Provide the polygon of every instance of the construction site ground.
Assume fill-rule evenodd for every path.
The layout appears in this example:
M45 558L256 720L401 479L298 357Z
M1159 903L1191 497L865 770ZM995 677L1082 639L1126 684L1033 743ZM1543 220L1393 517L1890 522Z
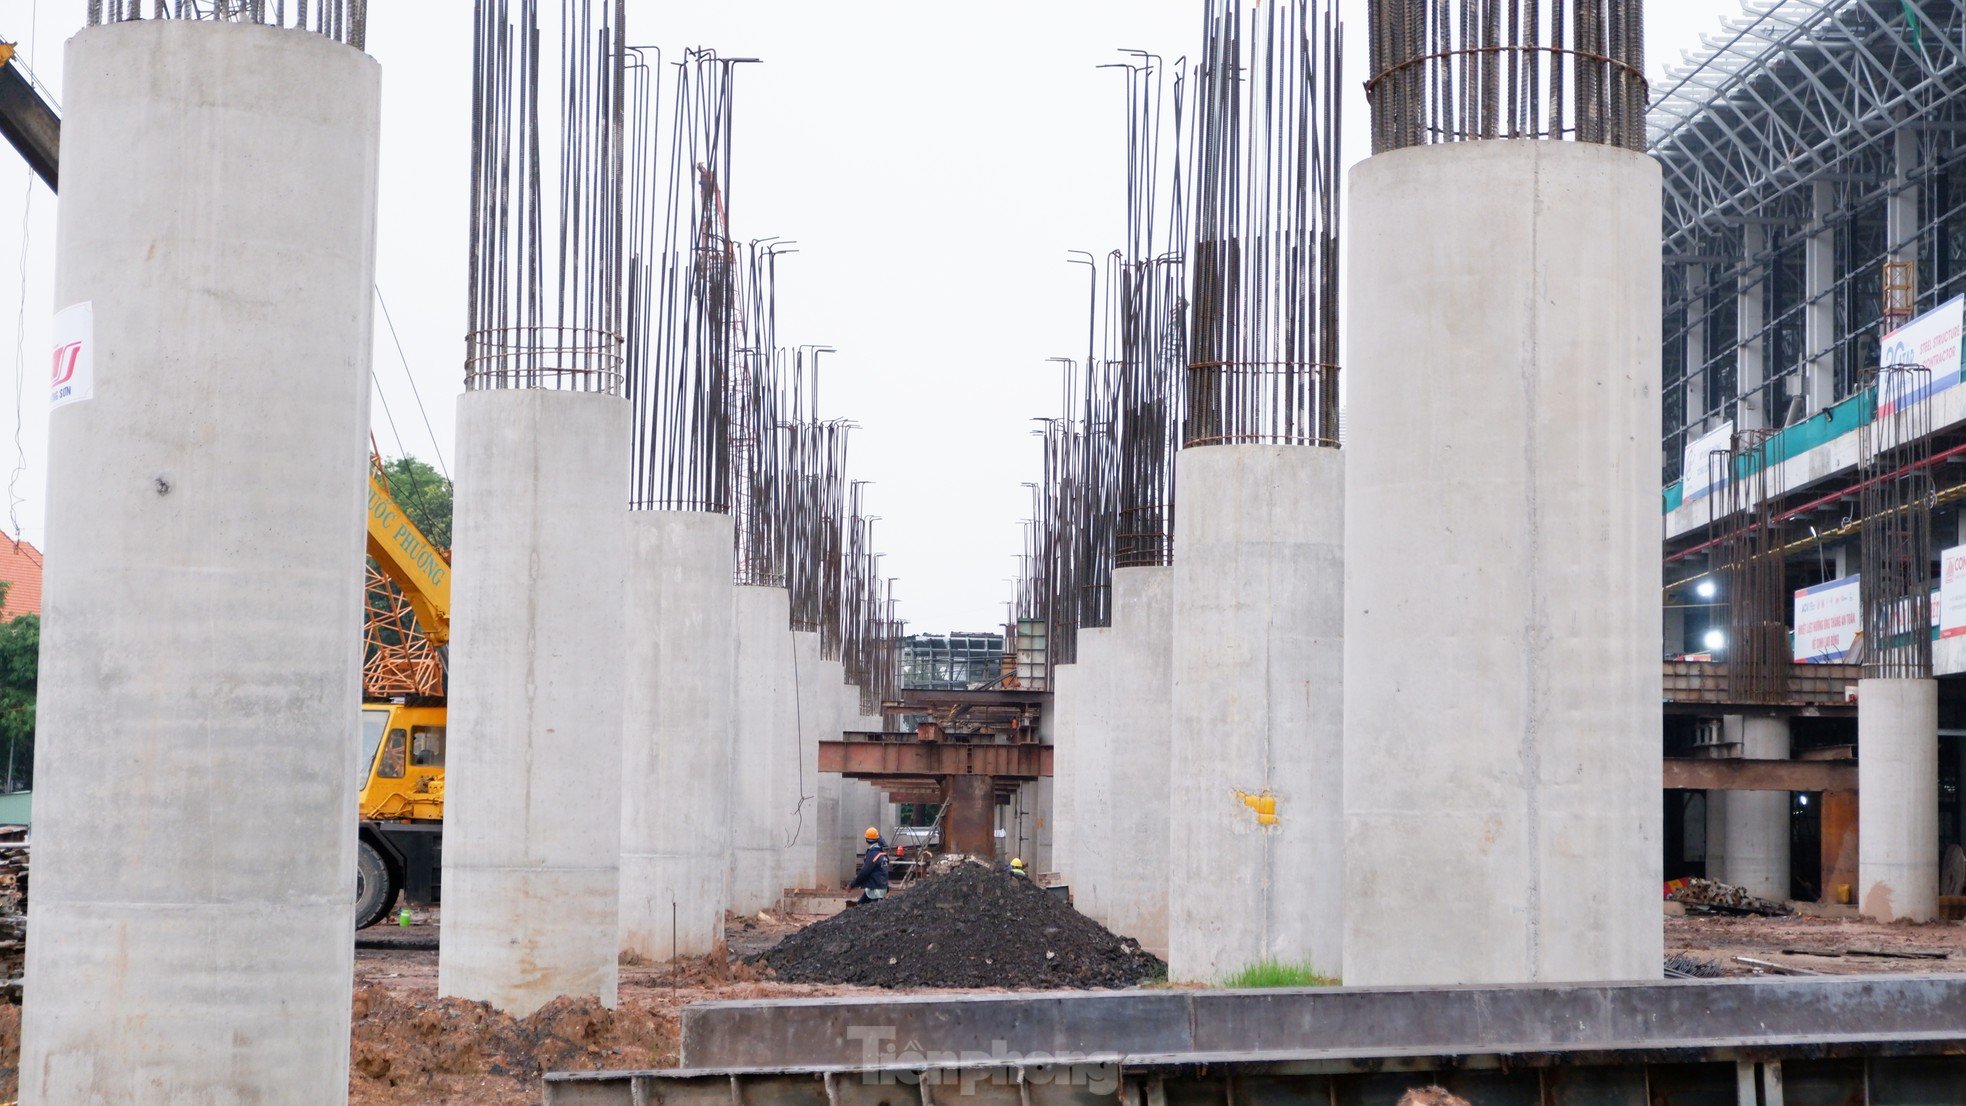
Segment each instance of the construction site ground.
M678 1053L680 1012L689 1003L707 1000L853 995L892 996L905 990L761 981L740 959L762 951L799 926L819 919L766 917L734 920L729 928L730 962L686 960L676 965L622 966L618 1009L610 1012L594 1002L561 1000L525 1019L515 1019L473 1002L438 998L434 916L406 929L380 926L365 932L356 956L350 1106L530 1106L541 1101L541 1072L553 1070L632 1069L675 1065ZM1738 961L1738 957L1792 971L1844 974L1966 972L1966 924L1882 925L1841 918L1692 916L1665 918L1665 949L1715 964L1730 978L1777 970ZM19 1007L0 1003L0 1103L15 1097L20 1024ZM1864 955L1868 952L1945 953L1939 959Z
M1966 923L1954 922L1878 924L1845 917L1691 915L1665 918L1665 953L1681 953L1717 966L1726 977L1774 974L1820 974L1839 975L1966 972Z

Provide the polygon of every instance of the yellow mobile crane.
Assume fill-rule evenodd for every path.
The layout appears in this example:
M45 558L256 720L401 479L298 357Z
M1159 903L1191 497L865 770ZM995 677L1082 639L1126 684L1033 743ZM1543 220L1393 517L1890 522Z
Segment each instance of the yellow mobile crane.
M431 543L394 498L378 459L371 466L367 519L367 551L374 564L366 591L369 603L365 649L356 928L370 926L387 916L402 894L415 903L439 902L446 724L442 649L448 640L450 612L450 564L446 553ZM394 583L400 598L382 584Z

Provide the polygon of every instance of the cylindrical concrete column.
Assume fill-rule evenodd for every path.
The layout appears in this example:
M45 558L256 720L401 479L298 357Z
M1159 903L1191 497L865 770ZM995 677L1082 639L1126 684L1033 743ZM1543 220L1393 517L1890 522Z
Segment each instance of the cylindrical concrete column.
M1928 921L1937 917L1938 863L1938 758L1937 681L1930 679L1862 679L1858 685L1858 906L1864 917L1879 921Z
M1113 575L1113 632L1116 645L1110 713L1117 746L1111 759L1110 810L1106 831L1111 843L1111 862L1107 868L1106 925L1116 933L1132 936L1155 955L1167 956L1169 781L1171 714L1173 568L1166 566L1119 568Z
M1079 890L1072 882L1078 864L1074 801L1079 749L1076 736L1076 689L1080 673L1076 665L1058 664L1053 666L1050 679L1052 694L1047 710L1048 739L1053 745L1053 790L1048 814L1052 833L1051 871L1058 873L1077 902Z
M649 961L709 954L722 947L730 846L730 658L732 646L732 519L725 513L645 510L629 512L625 639L619 948Z
M618 944L627 478L628 403L608 394L534 390L467 391L458 404L454 601L439 994L483 1001L521 1018L558 996L594 996L610 1008L616 1000Z
M1717 793L1726 807L1723 823L1726 839L1721 852L1725 860L1719 879L1742 887L1755 896L1781 901L1791 897L1791 794L1785 791L1730 791ZM1728 736L1738 742L1740 757L1759 760L1787 760L1790 755L1789 721L1780 717L1728 716L1724 721Z
M784 783L788 758L795 758L799 738L792 664L793 641L789 625L789 594L784 587L737 585L730 594L734 612L731 727L732 741L730 812L732 855L729 883L729 908L746 915L775 907L783 891L786 809Z
M1336 450L1296 445L1225 444L1188 448L1178 453L1171 661L1168 960L1171 979L1214 981L1261 962L1274 961L1336 975L1341 956L1343 901L1341 657L1344 457Z
M838 665L823 660L817 631L792 631L791 672L794 716L783 757L778 764L777 805L781 814L779 836L781 843L780 890L816 887L821 813L818 768L818 742L828 734L837 739L829 684L840 681Z
M1344 981L1351 986L1658 978L1662 849L1658 471L1660 467L1660 169L1648 156L1591 143L1491 140L1408 148L1375 155L1351 175L1345 668L1346 697L1347 909Z
M1107 917L1107 889L1113 856L1107 826L1111 803L1113 735L1112 698L1115 643L1110 627L1081 627L1077 633L1073 687L1073 793L1070 808L1074 826L1074 868L1066 872L1076 909L1104 925Z
M75 331L93 362L93 394L51 412L31 912L20 1066L22 1101L51 1105L180 1101L343 1103L347 1091L365 467L375 227L379 68L362 53L315 34L228 22L140 21L84 29L67 45L56 306L90 305L93 326Z

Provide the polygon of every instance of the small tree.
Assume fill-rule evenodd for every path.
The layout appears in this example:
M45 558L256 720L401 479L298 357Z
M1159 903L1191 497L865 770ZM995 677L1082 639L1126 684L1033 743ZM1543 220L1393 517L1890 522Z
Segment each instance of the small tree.
M385 461L382 467L391 493L412 521L434 545L446 551L452 542L452 483L428 463L413 456L404 456Z
M39 615L25 614L0 624L0 742L6 746L4 783L7 790L31 788L36 712L36 690L38 670Z

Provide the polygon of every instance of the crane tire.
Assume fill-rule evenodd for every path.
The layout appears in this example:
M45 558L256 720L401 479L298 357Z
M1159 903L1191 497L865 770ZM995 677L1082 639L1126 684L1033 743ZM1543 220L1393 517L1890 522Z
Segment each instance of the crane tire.
M387 917L395 905L400 891L396 877L383 857L370 842L361 839L358 843L357 877L356 928L363 929L373 925Z

